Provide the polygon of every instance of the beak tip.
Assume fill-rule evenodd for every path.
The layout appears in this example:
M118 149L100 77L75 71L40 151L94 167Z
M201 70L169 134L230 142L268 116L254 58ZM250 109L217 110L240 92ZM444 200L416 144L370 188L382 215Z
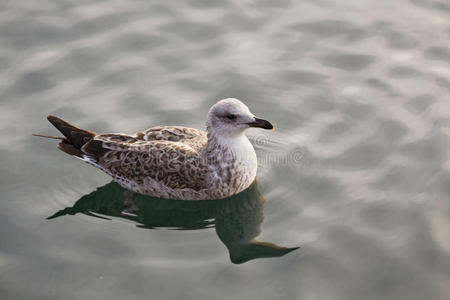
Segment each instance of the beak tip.
M255 118L255 121L250 123L246 123L251 127L257 127L265 129L269 129L274 130L274 128L272 124L268 121L263 119Z

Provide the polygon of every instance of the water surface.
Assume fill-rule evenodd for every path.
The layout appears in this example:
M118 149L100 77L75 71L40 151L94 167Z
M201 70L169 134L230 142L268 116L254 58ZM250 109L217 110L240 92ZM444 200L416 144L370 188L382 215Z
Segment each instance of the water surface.
M449 3L439 0L359 1L260 1L178 1L176 5L163 1L58 1L4 1L0 5L0 76L0 294L2 299L427 299L448 299L450 292L450 164L449 157L450 113L449 98L450 80ZM103 173L57 150L54 141L31 138L30 133L56 134L44 116L52 113L87 129L99 132L133 132L157 125L181 125L202 128L208 108L219 99L233 96L244 101L256 115L272 121L276 131L249 130L259 158L257 196L211 204L174 204L155 199L141 200L142 214L129 218L121 214L122 192ZM58 218L46 219L60 211ZM287 254L286 249L301 246Z

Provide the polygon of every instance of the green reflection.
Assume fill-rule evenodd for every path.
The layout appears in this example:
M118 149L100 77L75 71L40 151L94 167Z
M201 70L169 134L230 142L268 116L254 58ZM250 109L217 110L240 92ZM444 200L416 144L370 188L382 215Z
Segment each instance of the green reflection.
M126 190L116 183L111 182L84 196L77 201L74 206L62 209L47 219L53 219L61 216L81 213L91 216L105 219L109 216L128 219L138 223L137 227L151 229L162 228L174 230L191 230L215 227L218 237L225 245L229 251L230 258L233 263L239 264L258 258L282 256L300 247L291 248L279 246L272 243L259 241L255 239L261 232L260 227L263 221L263 210L265 199L258 191L256 182L244 191L236 195L221 200L199 201L174 200L157 198L143 195L136 195L135 202L138 209L133 215L124 213L124 209L128 202Z

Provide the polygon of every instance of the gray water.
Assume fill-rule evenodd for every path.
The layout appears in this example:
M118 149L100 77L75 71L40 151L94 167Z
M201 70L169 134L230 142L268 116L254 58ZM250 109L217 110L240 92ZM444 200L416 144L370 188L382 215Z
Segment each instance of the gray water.
M450 121L450 4L444 0L353 1L321 0L314 1L276 0L221 1L217 0L163 1L0 1L0 299L414 299L450 299L450 170L449 149ZM203 128L206 112L213 103L228 96L243 100L255 114L272 122L276 128L274 132L252 129L249 133L259 157L258 185L248 196L219 202L190 204L154 199L141 199L139 216L123 216L121 191L107 175L57 150L55 141L31 137L31 133L57 134L44 117L54 114L95 132L133 132L160 124Z

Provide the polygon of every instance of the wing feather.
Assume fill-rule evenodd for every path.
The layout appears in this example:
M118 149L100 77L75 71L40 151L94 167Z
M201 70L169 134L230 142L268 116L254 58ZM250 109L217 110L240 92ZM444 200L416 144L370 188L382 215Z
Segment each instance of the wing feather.
M173 189L191 188L197 191L205 187L204 179L206 172L206 168L203 163L199 149L206 144L206 134L199 130L191 131L180 130L172 126L168 128L159 127L146 131L147 140L138 134L134 136L123 134L102 134L96 136L82 147L82 151L87 155L95 159L97 164L113 176L124 178L142 185L148 177ZM176 136L177 142L173 140Z

